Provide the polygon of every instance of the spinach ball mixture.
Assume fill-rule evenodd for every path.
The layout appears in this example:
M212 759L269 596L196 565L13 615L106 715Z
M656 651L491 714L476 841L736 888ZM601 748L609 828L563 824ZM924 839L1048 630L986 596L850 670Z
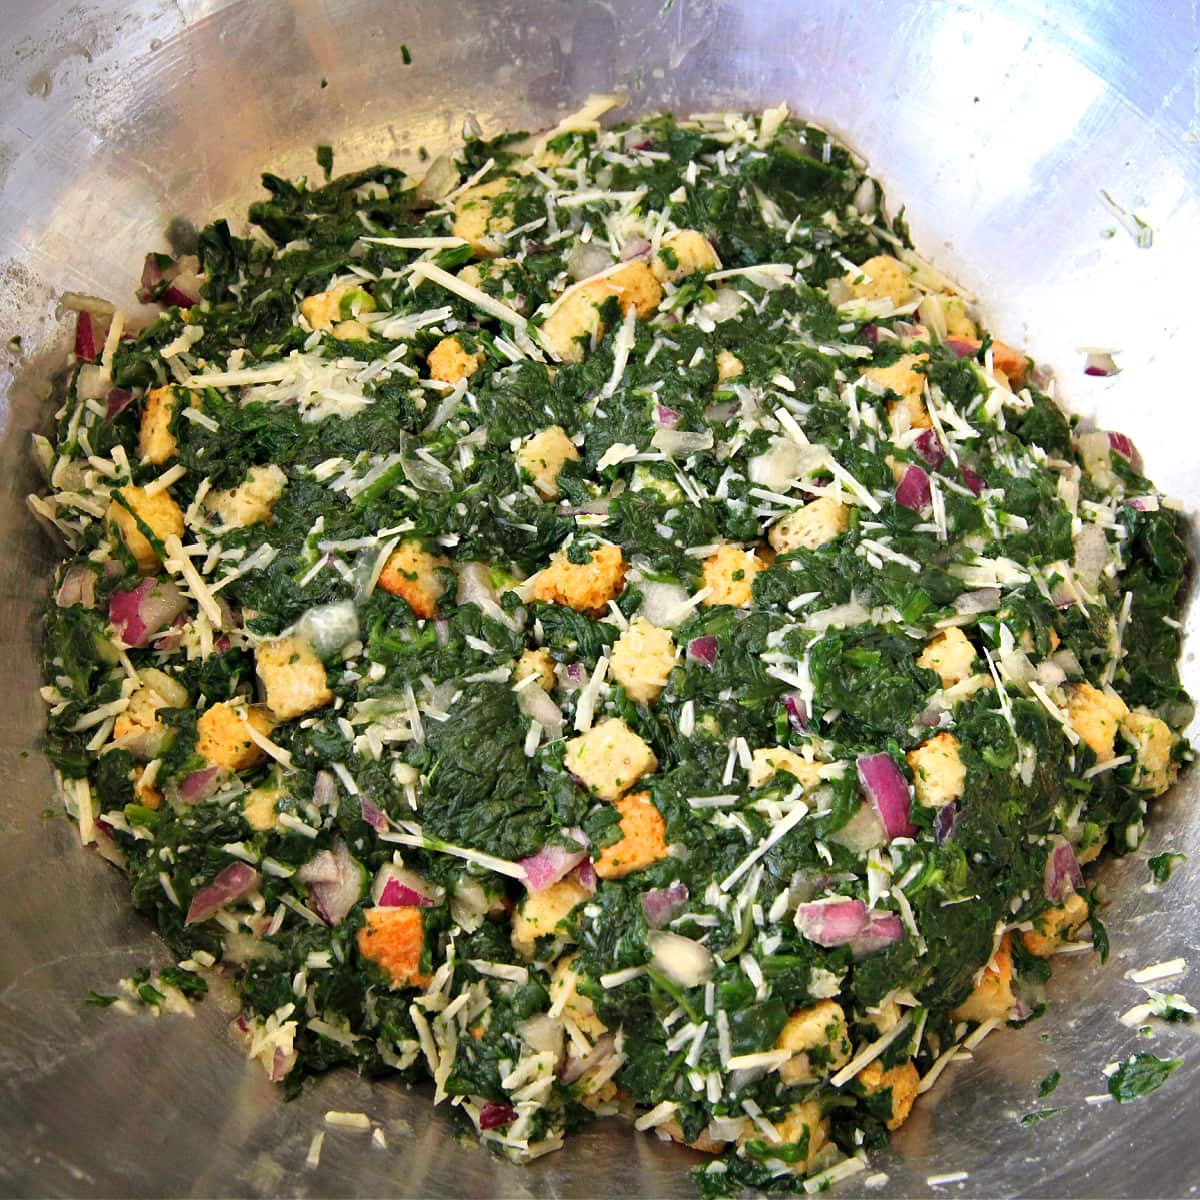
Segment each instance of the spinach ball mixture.
M51 489L30 504L69 544L45 627L47 746L83 839L128 873L133 899L183 960L175 981L216 970L233 982L246 1052L290 1093L331 1065L433 1085L488 1146L522 1162L546 1154L597 1113L718 1156L696 1170L705 1193L811 1187L855 1173L964 1044L1039 1012L1050 957L1068 941L1105 941L1082 865L1138 846L1148 808L1191 755L1179 732L1192 713L1176 671L1187 566L1179 507L1156 492L1126 436L1078 430L1055 402L1049 377L982 327L968 299L915 253L860 159L787 111L652 118L602 130L602 97L544 136L472 137L418 180L382 165L313 187L266 174L244 238L219 219L200 232L193 257L149 256L140 296L162 312L143 328L102 302L77 297L77 341L53 438L36 441Z

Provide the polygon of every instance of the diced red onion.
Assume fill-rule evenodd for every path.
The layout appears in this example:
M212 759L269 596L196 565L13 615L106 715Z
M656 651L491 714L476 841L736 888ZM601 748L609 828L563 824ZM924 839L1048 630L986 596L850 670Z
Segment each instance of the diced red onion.
M717 637L709 635L691 639L688 643L686 654L688 661L696 662L708 667L713 666L717 658L718 648Z
M954 599L953 606L958 613L965 615L972 615L980 613L994 611L999 607L1001 600L1001 590L993 587L979 589L961 594Z
M90 609L95 606L95 590L96 574L85 564L74 564L65 572L56 596L56 605L61 608L68 608L77 605Z
M806 702L797 692L790 692L783 695L783 702L788 715L789 721L793 728L802 732L807 732L809 725L809 715Z
M282 1047L276 1046L268 1074L269 1080L276 1083L281 1082L288 1076L298 1060L298 1054L294 1051L285 1051Z
M131 402L133 398L133 393L125 389L111 388L107 395L106 412L105 419L110 422L117 417Z
M425 879L415 871L389 863L380 868L373 883L371 893L372 902L379 907L431 907L437 903L436 889L427 883Z
M910 823L911 799L908 784L894 760L886 753L858 757L856 764L859 780L865 792L879 814L889 839L914 836L918 830Z
M77 313L74 350L77 358L83 361L93 362L97 358L102 344L93 314L86 311L81 311Z
M932 469L936 469L945 460L946 452L936 431L931 428L923 430L913 443L913 448L916 452L928 465Z
M362 872L343 841L339 840L335 843L332 853L325 851L318 855L305 866L313 865L325 854L332 860L333 879L317 878L308 883L309 900L317 913L331 927L338 926L358 901L362 891ZM322 873L328 873L330 863L324 861L321 866ZM297 878L301 878L305 868L297 872Z
M576 662L566 665L565 672L564 690L569 691L578 690L586 685L588 677L586 669L582 663Z
M874 323L863 326L861 331L864 338L870 346L877 346L879 338L879 329Z
M241 898L258 887L260 879L258 872L247 863L235 862L222 870L209 885L197 891L191 900L185 920L185 925L196 924L208 920L225 906Z
M182 802L188 804L196 804L205 801L217 791L226 775L225 769L217 765L193 771L185 777L179 787L179 797Z
M360 794L359 800L360 812L363 820L378 832L385 832L388 827L386 815L377 807Z
M1156 498L1152 497L1135 497L1126 499L1123 503L1127 506L1138 511L1156 511L1158 507Z
M643 238L633 238L626 245L621 254L621 261L626 262L636 258L641 258L648 254L651 248L651 243Z
M561 846L552 844L544 845L536 854L518 861L525 873L527 885L530 892L539 892L556 883L577 866L586 856L586 847L582 843L579 837L580 847L578 851L570 851Z
M644 893L641 897L642 908L648 925L652 928L658 928L667 924L684 910L689 897L688 887L677 880L667 887L652 889Z
M979 343L969 339L954 337L947 337L944 344L959 358L975 356L979 348Z
M797 907L794 918L795 926L802 937L824 947L833 947L847 944L868 925L866 904L858 899L839 897L825 899L801 904Z
M175 306L183 308L190 307L199 301L202 278L199 274L199 260L194 256L188 256L164 266L160 261L161 256L151 252L145 257L138 299L144 303L156 302L165 307Z
M681 414L677 411L665 406L661 404L656 404L655 421L658 426L664 428L674 429L677 425L681 418Z
M103 819L97 818L94 831L96 848L100 856L123 870L126 866L126 859L124 854L113 835L113 828Z
M850 942L853 956L857 961L902 940L904 936L904 928L900 919L895 913L875 912L870 914L866 925Z
M913 465L908 467L895 493L895 498L897 503L915 512L919 513L928 508L931 502L931 490L928 476L922 468Z
M960 815L956 801L950 801L939 809L935 817L933 828L936 842L940 845L952 836L955 827L960 819Z
M1044 876L1044 890L1046 898L1052 903L1059 904L1084 885L1083 876L1073 848L1066 840L1060 837L1053 837L1050 852L1047 857Z
M1085 375L1095 377L1110 377L1120 373L1120 368L1116 363L1111 353L1104 351L1088 351L1084 371Z
M1109 431L1108 436L1111 449L1131 465L1136 472L1141 473L1143 466L1142 457L1131 440L1125 434Z
M128 647L143 647L160 630L171 624L187 607L186 597L171 580L150 578L143 581L135 589L114 591L109 602L109 619L118 635Z
M590 857L585 857L574 869L570 874L589 894L594 894L598 885L597 877Z
M164 278L164 273L159 261L160 255L150 251L145 257L140 281L141 285L137 293L138 299L144 303L150 303L154 298L154 291L162 282Z
M318 807L327 809L335 807L338 799L336 780L331 772L323 771L318 772L314 780L313 801Z
M337 883L340 873L336 857L332 851L326 849L320 851L298 869L295 876L298 881L306 884L327 883Z
M508 1104L489 1101L481 1107L479 1115L479 1127L481 1131L485 1131L506 1126L515 1120L517 1114L514 1108Z
M377 902L378 907L431 907L435 903L432 898L402 883L395 878L390 878L385 885Z
M963 483L972 491L974 495L979 496L987 486L985 480L969 467L962 466L960 471Z

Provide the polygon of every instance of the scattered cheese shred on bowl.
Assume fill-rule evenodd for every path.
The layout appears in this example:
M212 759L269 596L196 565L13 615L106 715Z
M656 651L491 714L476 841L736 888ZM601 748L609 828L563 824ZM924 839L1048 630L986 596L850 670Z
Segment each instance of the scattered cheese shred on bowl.
M625 1115L636 1129L719 1157L695 1177L706 1196L763 1188L816 1191L854 1174L943 1072L1001 1024L1032 1015L1045 960L1086 945L1099 902L1083 869L1103 852L1135 849L1150 805L1192 757L1180 734L1192 711L1176 672L1187 560L1182 516L1151 484L1127 435L1076 429L1027 355L993 335L971 298L914 252L858 158L784 108L599 125L621 97L604 95L539 138L471 140L424 184L385 164L252 206L253 239L218 221L202 229L195 258L148 260L143 296L162 310L147 327L95 303L83 311L53 436L36 442L48 486L29 506L68 550L46 618L47 748L81 837L127 873L135 899L191 971L219 965L240 997L234 1032L271 1079L292 1089L335 1062L433 1086L489 1148L524 1163L558 1149L583 1113ZM326 1128L371 1132L366 1113L328 1111ZM1135 983L1174 977L1181 959L1132 973Z

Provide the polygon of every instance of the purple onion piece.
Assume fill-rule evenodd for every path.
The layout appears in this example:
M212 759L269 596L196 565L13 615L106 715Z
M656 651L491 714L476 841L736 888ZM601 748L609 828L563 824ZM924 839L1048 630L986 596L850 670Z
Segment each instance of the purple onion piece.
M695 662L707 667L713 666L716 660L718 652L718 645L716 636L707 635L691 639L688 643L686 655L688 661Z
M185 920L185 926L206 921L226 905L240 899L259 885L259 873L247 863L237 862L223 869L210 884L196 892L191 900Z
M488 1101L481 1107L479 1115L479 1127L481 1131L485 1131L506 1126L514 1121L517 1115L515 1109L508 1104Z
M1047 857L1044 875L1044 890L1047 900L1054 904L1061 904L1065 899L1083 886L1083 876L1073 848L1065 839L1057 836L1052 839L1051 849Z
M897 503L917 513L925 511L931 505L931 489L928 476L922 468L914 465L908 467L895 493L895 498Z
M1129 463L1137 473L1142 473L1143 463L1141 455L1132 441L1125 434L1109 431L1108 436L1111 450Z
M833 947L847 944L868 925L867 906L859 899L835 897L801 904L797 907L794 920L797 929L804 938L824 947Z
M962 466L960 470L963 483L972 491L975 496L979 496L987 486L985 480L969 467Z
M807 732L809 725L809 715L806 701L796 692L790 692L783 695L783 703L788 715L789 721L793 728L801 732Z
M940 845L950 838L961 816L958 810L957 802L951 801L940 808L935 816L933 828L936 842Z
M101 341L93 314L86 311L77 312L74 346L76 357L82 361L93 362L97 357L101 347Z
M889 840L898 837L913 837L917 831L910 821L911 799L908 784L894 760L886 752L859 757L856 764L859 780L869 799L878 812Z
M667 924L684 910L689 898L688 888L679 880L664 888L651 889L641 895L641 903L647 924L652 928L661 928Z
M938 434L934 429L926 429L913 441L913 448L931 469L936 469L945 459L946 453Z
M876 912L871 914L865 926L850 942L853 955L856 960L862 959L902 940L904 936L904 927L899 917L895 913Z

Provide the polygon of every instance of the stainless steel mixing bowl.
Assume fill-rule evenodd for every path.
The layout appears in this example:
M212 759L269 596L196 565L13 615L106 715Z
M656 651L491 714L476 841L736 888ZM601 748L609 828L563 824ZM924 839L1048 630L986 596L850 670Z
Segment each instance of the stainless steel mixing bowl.
M486 130L544 126L592 90L627 89L632 110L790 104L852 141L907 209L918 245L984 298L997 331L1060 369L1061 389L1079 411L1135 436L1159 484L1193 505L1200 495L1196 449L1194 276L1200 261L1200 81L1195 4L1095 0L821 0L503 0L289 0L6 0L0 7L0 344L6 398L0 399L0 776L0 1191L10 1195L300 1194L689 1196L692 1154L612 1125L592 1127L560 1153L523 1170L453 1139L451 1120L423 1094L334 1074L287 1107L228 1037L219 1004L200 1004L194 1017L130 1018L82 1007L85 994L166 955L145 924L128 912L123 882L61 820L42 817L51 800L50 772L36 750L42 721L34 652L51 551L21 503L36 481L25 460L29 433L47 419L44 378L68 344L55 301L65 288L129 299L147 247L163 247L168 219L244 211L260 169L312 174L314 144L333 142L342 169L447 145L472 111ZM1159 805L1143 851L1103 872L1115 900L1107 917L1115 952L1104 969L1089 955L1059 959L1048 1018L1024 1031L1001 1031L943 1077L884 1155L885 1196L929 1192L929 1175L967 1170L968 1181L939 1191L975 1195L1186 1195L1200 1184L1200 1049L1187 1027L1170 1026L1148 1043L1115 1019L1141 997L1126 970L1181 955L1196 965L1200 863L1199 774ZM1130 1107L1085 1103L1104 1088L1103 1065L1145 1047L1190 1060L1159 1093ZM330 1131L318 1169L303 1167L310 1138L329 1108L363 1110L385 1125L389 1149L373 1149L361 1135ZM1146 856L1168 848L1193 854L1166 889L1147 892ZM1154 247L1140 250L1101 201L1101 188L1153 225ZM1084 378L1079 345L1117 346L1122 375ZM1027 1129L1017 1117L1049 1102L1068 1111ZM1057 1068L1063 1081L1050 1101L1036 1100L1037 1082Z

